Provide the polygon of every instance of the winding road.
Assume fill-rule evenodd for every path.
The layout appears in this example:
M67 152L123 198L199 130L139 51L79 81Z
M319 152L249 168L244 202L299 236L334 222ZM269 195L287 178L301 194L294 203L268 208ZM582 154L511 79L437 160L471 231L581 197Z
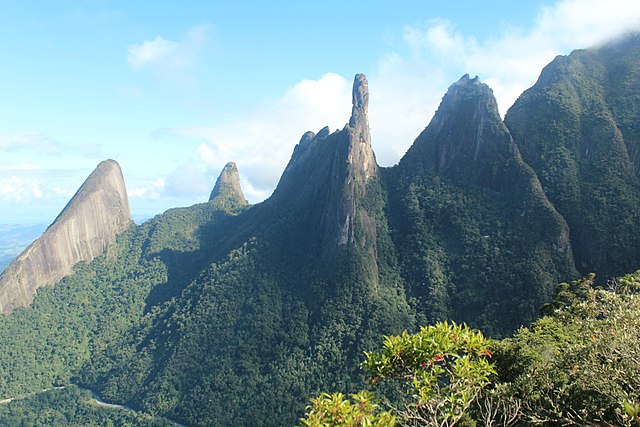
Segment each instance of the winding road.
M127 406L118 404L110 403L103 401L99 395L95 391L77 386L82 390L85 390L91 392L94 403L99 406L111 409L123 410L129 412L134 412L135 410ZM185 425L172 420L165 417L155 417L167 422L175 427L189 427Z
M103 401L101 397L95 391L78 386L77 387L81 390L90 392L92 396L90 403L96 404L98 406L110 409L127 411L128 412L135 412L135 410L127 406ZM65 389L65 386L54 387L40 390L40 391L30 393L14 397L0 400L0 405L5 405L17 400L21 400L38 394L54 390L60 390ZM185 425L164 417L154 417L167 422L175 427L189 427Z

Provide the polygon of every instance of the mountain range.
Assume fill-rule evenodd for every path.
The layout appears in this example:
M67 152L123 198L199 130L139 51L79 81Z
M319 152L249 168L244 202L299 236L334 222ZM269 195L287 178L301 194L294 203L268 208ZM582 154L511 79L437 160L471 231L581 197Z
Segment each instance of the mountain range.
M47 231L0 275L3 312L12 314L0 317L0 398L71 383L96 391L104 398L191 425L292 425L301 416L308 399L322 390L358 390L362 374L357 367L363 352L375 347L382 337L446 319L464 322L498 339L537 319L539 308L551 299L557 284L595 271L602 279L637 269L640 264L640 183L638 179L640 136L640 35L631 35L606 45L557 57L542 72L536 84L521 95L502 120L490 87L467 74L449 88L430 123L395 167L377 166L369 132L367 77L358 73L354 79L351 116L343 129L303 133L271 198L250 206L241 191L238 167L233 162L224 167L207 203L170 210L138 226L131 222L122 176L115 161L103 161Z

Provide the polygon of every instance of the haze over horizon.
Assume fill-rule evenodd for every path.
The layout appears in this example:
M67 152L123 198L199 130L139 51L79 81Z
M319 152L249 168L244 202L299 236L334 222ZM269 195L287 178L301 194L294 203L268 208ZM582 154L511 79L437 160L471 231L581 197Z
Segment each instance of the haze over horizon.
M238 163L244 193L253 204L269 197L302 133L328 125L333 130L342 128L349 118L353 74L367 73L371 95L370 116L372 140L378 163L386 167L396 163L431 118L448 86L466 73L477 76L494 90L502 115L521 92L535 82L542 68L556 56L602 43L629 31L640 30L640 3L633 1L566 0L529 2L492 1L463 6L409 1L391 6L383 2L327 2L307 4L288 1L218 5L196 2L155 2L153 7L121 1L44 2L28 1L4 5L1 48L7 65L0 71L3 98L0 127L0 208L3 212L0 223L51 223L98 163L110 157L122 166L134 218L153 216L169 208L205 202L220 171L229 160Z

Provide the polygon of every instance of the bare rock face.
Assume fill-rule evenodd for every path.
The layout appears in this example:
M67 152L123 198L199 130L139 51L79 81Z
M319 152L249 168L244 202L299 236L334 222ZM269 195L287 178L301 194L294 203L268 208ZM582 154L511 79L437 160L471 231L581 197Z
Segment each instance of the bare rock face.
M367 183L370 178L378 175L378 168L374 153L372 149L368 118L368 107L369 97L367 77L363 74L356 74L352 91L352 112L349 124L349 134L347 149L347 166L344 191L338 219L342 225L338 240L339 245L355 242L355 225L357 221L362 224L364 240L375 241L373 224L365 209L361 208L360 204L366 192Z
M239 208L248 205L248 203L243 194L240 183L240 176L236 164L233 162L228 162L221 172L210 195L209 202L218 205L222 210Z
M368 119L369 92L367 79L364 74L358 74L354 77L351 118L344 128L333 133L326 127L316 133L307 131L300 139L273 195L266 203L284 210L283 215L294 215L305 219L305 230L297 234L297 238L309 238L309 245L317 250L317 258L322 259L325 265L335 265L341 252L352 244L369 248L376 240L375 223L364 204L368 185L379 176L379 170L372 147Z
M352 92L352 114L350 120L349 125L354 131L349 152L349 165L358 165L360 171L364 174L363 178L366 180L372 176L377 174L378 169L374 154L371 145L371 138L369 129L368 114L368 105L369 101L368 82L365 74L357 74L355 77Z
M117 235L129 227L131 220L127 194L121 170L117 162L109 159L100 163L49 228L34 242L21 253L3 273L0 277L0 312L7 314L17 307L22 307L30 305L38 288L55 284L71 272L74 265L81 261L89 261L105 252L108 246L114 242Z

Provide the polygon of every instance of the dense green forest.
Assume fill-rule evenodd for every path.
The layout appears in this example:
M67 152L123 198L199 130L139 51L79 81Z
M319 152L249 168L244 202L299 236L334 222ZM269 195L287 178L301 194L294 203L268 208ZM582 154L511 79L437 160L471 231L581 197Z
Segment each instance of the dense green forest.
M369 135L367 81L363 75L355 76L352 118L342 130L304 133L273 195L262 203L249 207L239 189L236 165L227 165L208 203L170 210L121 234L105 254L81 265L54 287L39 289L33 304L0 318L0 399L29 396L0 407L0 423L10 424L25 416L25 425L72 425L83 417L100 425L154 425L164 417L191 426L276 426L323 421L313 409L339 404L355 418L368 414L379 425L417 425L419 416L442 421L444 425L576 425L633 424L633 410L639 401L637 337L638 274L609 280L640 267L640 235L637 230L640 196L635 152L640 141L637 76L640 62L640 37L634 35L617 43L555 59L501 120L490 87L466 75L450 87L433 119L396 167L377 167ZM386 335L396 348L418 348L436 335L447 352L437 347L410 353L415 363L398 368L381 343ZM87 395L73 384L140 412L114 414L86 403ZM455 388L448 373L466 370L469 388ZM445 395L454 396L434 410L429 406ZM63 391L36 392L64 385Z
M7 427L47 427L51 426L96 427L167 427L171 426L170 422L146 414L123 410L103 407L96 404L88 390L82 390L75 386L67 386L62 389L42 391L11 402L0 405L0 423Z
M342 393L323 394L313 399L301 421L304 426L397 426L560 425L637 426L640 421L640 347L636 334L640 327L640 271L610 281L605 289L595 285L594 274L573 282L559 284L551 302L542 308L543 316L527 328L522 328L511 338L493 341L465 325L438 323L414 334L386 337L380 349L366 354L362 366L367 375L368 389L346 398Z
M640 253L640 233L637 225L640 218L640 198L637 155L640 142L640 130L638 126L638 68L640 64L639 37L635 35L614 44L595 50L579 50L566 57L558 57L544 69L537 83L523 94L508 111L505 121L525 161L535 170L549 199L569 224L576 266L581 273L598 272L604 277L620 275L636 267Z

